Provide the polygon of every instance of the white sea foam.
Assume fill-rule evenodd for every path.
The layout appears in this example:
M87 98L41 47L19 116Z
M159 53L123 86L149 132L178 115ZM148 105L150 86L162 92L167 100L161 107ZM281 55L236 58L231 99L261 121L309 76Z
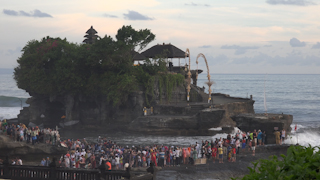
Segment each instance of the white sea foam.
M299 144L303 146L309 146L309 144L312 146L320 146L320 140L319 142L320 136L320 135L316 128L316 127L310 125L310 126L298 124L292 124L291 126L292 130L290 134L289 134L287 138L284 142L286 144ZM295 131L295 126L297 126L297 128Z
M17 115L20 113L21 107L0 107L0 120L7 119L17 118Z
M221 131L223 129L220 127L216 127L218 128L211 128L208 130L217 131Z
M312 146L320 146L320 140L319 142L320 137L319 133L312 131L308 131L310 132L297 133L293 134L286 139L284 143L287 144L299 144L303 146L309 146L309 143Z

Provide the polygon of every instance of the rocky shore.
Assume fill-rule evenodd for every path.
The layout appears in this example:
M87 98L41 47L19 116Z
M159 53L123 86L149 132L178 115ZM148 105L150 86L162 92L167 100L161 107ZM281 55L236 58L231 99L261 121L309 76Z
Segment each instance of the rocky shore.
M62 147L49 145L42 143L41 143L34 145L29 144L25 142L16 142L4 135L0 135L0 159L4 159L6 157L4 156L9 156L9 159L12 159L16 157L20 157L24 160L26 160L27 164L32 165L38 165L42 158L46 156L57 156L63 154L67 152L67 149Z
M253 162L259 159L266 159L270 156L274 155L279 156L282 154L286 154L289 145L275 145L271 144L273 145L257 146L255 156L252 156L252 151L248 151L248 148L244 149L241 149L240 154L237 155L237 159L234 163L226 161L228 160L224 156L224 163L220 164L217 159L214 164L212 160L213 159L209 159L206 164L192 165L183 165L171 167L157 168L155 176L155 180L190 180L229 179L233 178L240 177L240 178L249 173L248 167L252 167L252 162ZM41 159L46 156L50 157L51 159L65 153L67 149L60 147L42 144L37 144L34 146L27 144L24 142L15 142L10 139L6 136L0 135L0 148L1 156L9 155L9 159L17 156L23 158L23 165L38 165ZM133 168L132 171L146 171L146 168Z

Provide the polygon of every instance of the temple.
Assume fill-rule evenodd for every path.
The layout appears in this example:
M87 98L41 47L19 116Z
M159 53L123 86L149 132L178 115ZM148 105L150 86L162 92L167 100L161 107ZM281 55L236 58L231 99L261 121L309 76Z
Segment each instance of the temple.
M130 93L126 102L118 107L114 107L108 102L102 99L96 99L79 95L67 94L63 96L48 97L40 96L33 96L27 100L29 107L24 107L18 116L18 121L25 124L32 123L39 124L43 123L47 127L54 127L59 124L62 128L78 121L79 126L73 124L72 128L79 128L90 127L96 124L95 128L103 128L118 129L122 131L142 133L147 134L176 135L212 135L223 132L228 133L232 131L234 127L238 127L247 131L257 128L266 131L269 137L269 143L274 143L276 140L271 138L273 129L284 129L288 132L292 131L290 127L293 117L290 115L280 115L274 114L269 116L265 116L260 114L255 114L254 107L254 101L252 97L246 98L230 97L230 95L218 93L212 93L211 86L213 82L210 77L209 65L205 57L201 52L196 59L197 66L199 62L198 59L204 59L207 69L207 79L208 91L203 87L197 86L198 74L204 72L197 67L191 70L191 62L189 48L184 51L171 44L158 44L140 53L132 51L132 62L140 61L150 58L156 58L160 56L165 59L167 63L168 73L175 74L181 74L185 77L184 82L171 91L164 91L165 87L160 86L159 79L155 79L152 85L152 90L148 91L141 88ZM97 32L92 26L86 33L84 43L91 44L95 42L98 37ZM178 59L178 66L173 66L173 59ZM59 120L62 115L66 115L66 118ZM211 130L213 128L220 128L220 131ZM180 59L185 60L182 66ZM149 103L147 99L151 99ZM186 61L187 57L189 62Z
M99 36L95 34L99 33L94 29L93 30L93 26L91 26L91 28L86 31L86 35L83 37L87 38L83 40L83 43L88 44L93 44Z

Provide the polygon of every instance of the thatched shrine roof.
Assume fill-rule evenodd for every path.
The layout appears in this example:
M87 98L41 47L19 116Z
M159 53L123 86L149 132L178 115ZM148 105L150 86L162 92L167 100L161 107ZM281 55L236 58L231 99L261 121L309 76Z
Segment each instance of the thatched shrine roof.
M145 56L135 51L133 51L132 54L133 60L136 61L144 60L147 58Z
M168 58L185 58L185 52L175 46L171 44L163 44L161 45L159 44L152 47L141 53L143 55L148 58L154 58L158 55L162 55L164 52L166 56Z
M94 34L98 33L95 29L94 30L92 25L91 28L86 31L86 34Z

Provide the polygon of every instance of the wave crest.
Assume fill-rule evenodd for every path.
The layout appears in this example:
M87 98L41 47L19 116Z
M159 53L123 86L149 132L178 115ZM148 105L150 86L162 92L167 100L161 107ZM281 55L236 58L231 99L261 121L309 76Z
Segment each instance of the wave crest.
M28 106L26 103L27 98L12 97L10 96L0 96L0 107L21 107L21 106L23 107Z

